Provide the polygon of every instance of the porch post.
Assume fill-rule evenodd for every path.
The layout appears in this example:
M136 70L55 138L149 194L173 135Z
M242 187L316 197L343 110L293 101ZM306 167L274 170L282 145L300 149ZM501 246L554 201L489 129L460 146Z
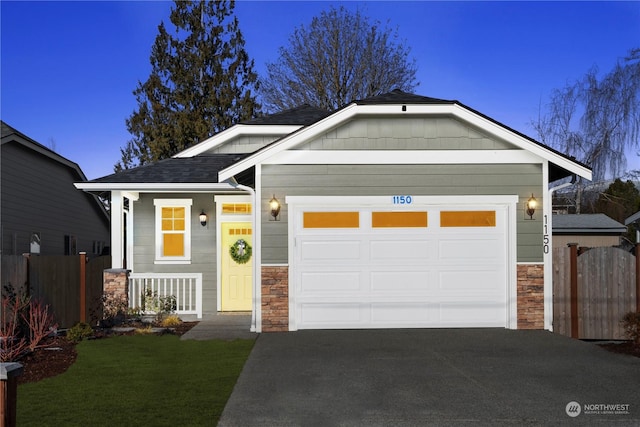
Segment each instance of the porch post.
M123 268L123 223L122 219L123 215L123 197L121 191L111 191L111 246L112 268L117 269Z

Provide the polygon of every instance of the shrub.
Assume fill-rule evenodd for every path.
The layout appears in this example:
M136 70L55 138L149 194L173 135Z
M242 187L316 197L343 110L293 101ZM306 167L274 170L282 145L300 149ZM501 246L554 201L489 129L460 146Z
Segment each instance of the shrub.
M6 285L5 294L2 298L0 310L0 361L9 362L18 360L25 352L35 350L40 344L57 326L54 322L53 315L49 313L49 306L15 291L11 285Z
M622 322L626 335L633 341L640 346L640 313L633 312L629 312L623 316Z
M167 328L171 327L175 327L181 324L182 320L176 315L170 315L168 316L162 320L161 325L163 327Z
M79 322L72 327L68 330L66 335L69 340L75 342L79 342L86 338L87 338L93 335L93 330L90 325L84 322Z
M119 293L117 294L113 292L104 292L102 297L103 319L114 323L118 323L117 320L123 320L128 312L128 302L126 296Z

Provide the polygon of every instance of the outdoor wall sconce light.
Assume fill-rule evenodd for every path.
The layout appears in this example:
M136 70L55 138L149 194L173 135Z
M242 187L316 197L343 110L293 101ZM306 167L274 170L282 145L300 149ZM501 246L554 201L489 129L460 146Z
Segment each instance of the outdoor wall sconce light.
M533 220L533 216L535 212L537 205L537 201L533 195L533 192L531 196L526 203L526 213L530 218L528 219Z
M207 216L203 209L200 214L199 217L200 222L203 227L206 226L207 222Z
M270 213L271 217L273 217L272 221L278 221L278 217L281 209L280 203L277 198L276 200L275 194L272 199L269 202L270 209Z

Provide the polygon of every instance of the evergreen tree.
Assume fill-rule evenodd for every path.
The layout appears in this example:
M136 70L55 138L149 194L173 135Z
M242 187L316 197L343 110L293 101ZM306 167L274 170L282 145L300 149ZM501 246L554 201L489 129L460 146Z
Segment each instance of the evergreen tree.
M167 158L225 129L242 120L254 117L260 108L256 101L257 75L253 70L254 64L244 49L244 41L237 18L233 15L234 1L177 1L171 9L170 19L173 29L172 35L161 21L150 57L152 68L149 78L143 83L139 82L133 93L138 103L138 108L126 121L127 129L134 136L121 151L121 160L114 167L118 171Z

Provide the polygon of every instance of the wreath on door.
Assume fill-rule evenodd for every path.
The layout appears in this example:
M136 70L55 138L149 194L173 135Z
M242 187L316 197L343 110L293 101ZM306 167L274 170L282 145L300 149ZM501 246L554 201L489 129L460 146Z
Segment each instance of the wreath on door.
M243 239L238 239L230 248L230 256L236 263L241 264L246 264L250 260L252 253L252 247Z

